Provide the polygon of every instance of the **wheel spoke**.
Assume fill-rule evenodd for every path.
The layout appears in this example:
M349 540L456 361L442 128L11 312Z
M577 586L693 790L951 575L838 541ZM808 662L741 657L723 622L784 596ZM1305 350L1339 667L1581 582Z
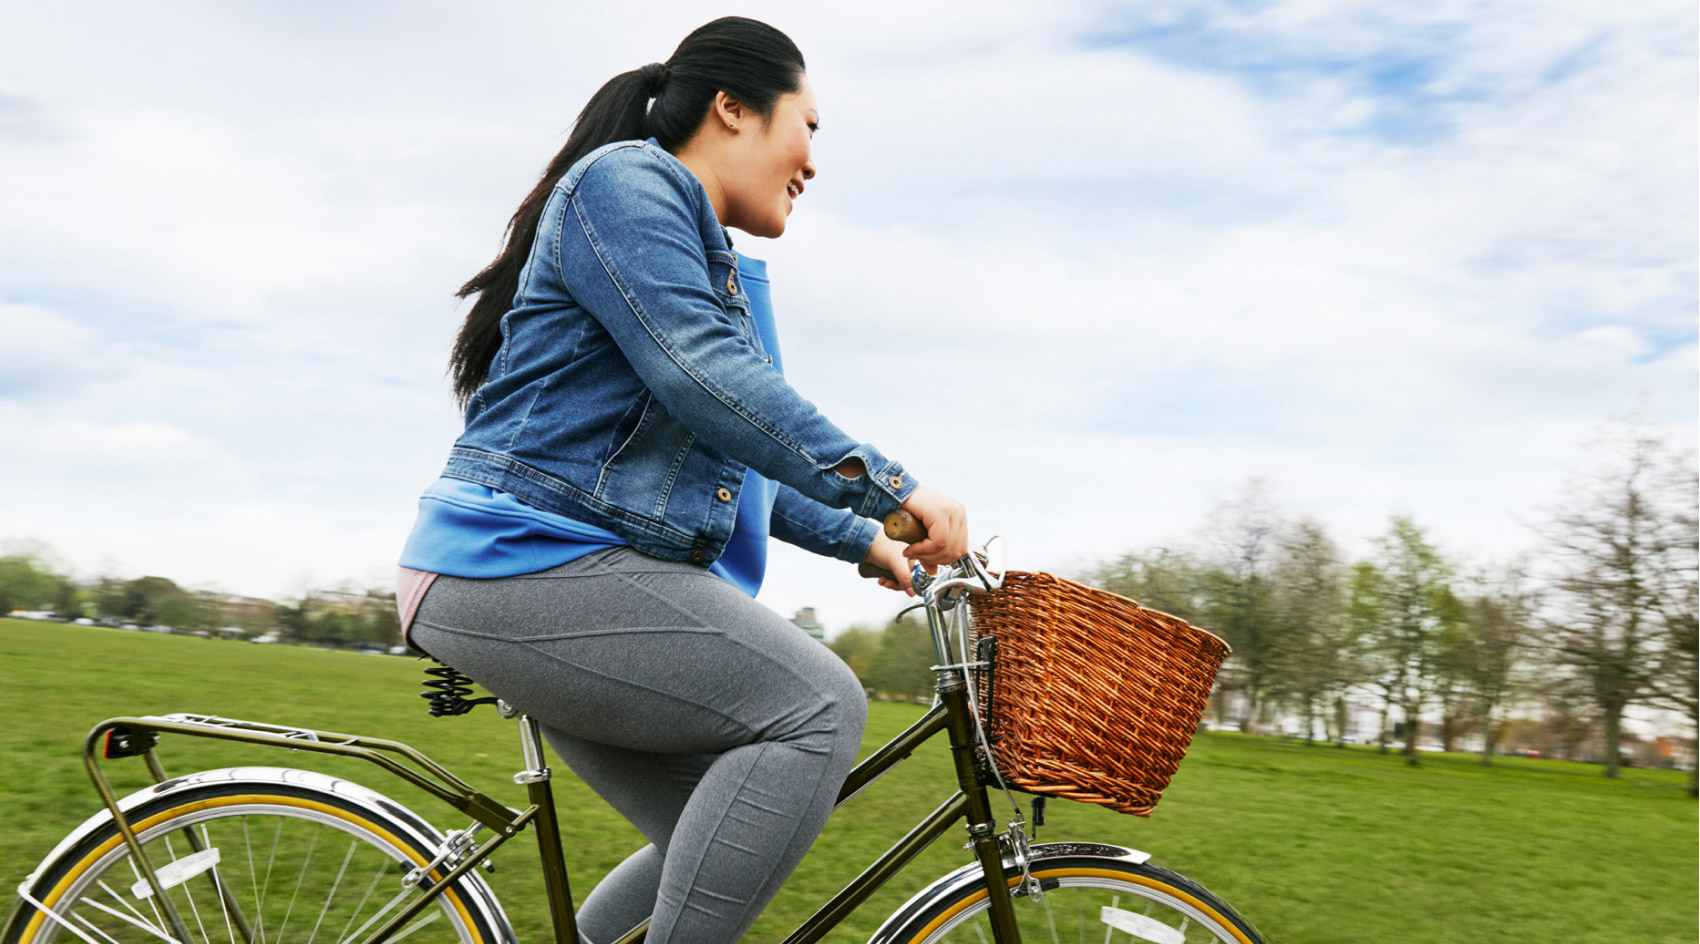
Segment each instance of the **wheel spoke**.
M1085 919L1085 896L1084 889L1075 889L1076 913L1077 944L1085 944L1085 933L1087 925Z
M431 923L441 917L441 912L433 912L389 939L391 941L397 941L407 937L420 929L426 925Z
M399 904L412 894L411 889L404 889L356 930L350 938L346 938L344 942L361 939L368 929L392 911Z
M243 833L243 843L250 874L250 886L256 896L254 918L251 924L255 939L255 944L265 944L263 903L260 896L261 892L254 860L254 851L249 826L250 817L241 815L240 819Z
M179 885L193 915L203 938L203 944L212 944L204 924L197 904L192 894L191 881L185 878ZM169 834L165 839L165 845L171 862L175 863L179 860L171 841ZM169 895L169 888L164 893Z
M313 832L289 903L284 916L278 927L277 936L280 942L284 939L284 933L312 861L313 853L316 847L321 827ZM280 820L280 831L282 824Z
M1060 944L1060 937L1057 930L1054 914L1052 910L1052 896L1046 895L1041 899L1046 913L1047 921L1051 934L1051 938L1052 944Z
M84 915L78 914L73 916L77 921L112 944L119 944L107 932L92 923Z
M277 822L273 840L267 863L265 880L258 889L259 898L257 906L263 910L263 900L270 887L270 880L277 855L277 851L281 838L284 824L284 820L280 817ZM279 939L281 943L281 926L279 932Z
M224 884L216 863L210 870L214 887L226 925L230 944L237 944L237 934L234 927ZM211 850L216 848L212 842L207 827L203 824L201 830L203 848Z
M161 913L155 897L150 895L147 900L154 915L158 927L162 928L166 927L166 922L164 917ZM137 882L144 881L141 872L133 861L126 860Z
M138 911L117 892L110 887L105 881L101 881L98 885L112 897L114 901L121 905L132 913L137 919L145 921L146 917Z
M351 841L335 880L326 896L324 905L306 944L312 944L323 922L325 916L331 909L337 891L347 871L348 866L360 844L356 841Z
M388 871L388 864L380 861L378 868L356 908L352 912L342 932L338 937L338 942L345 942L349 940L348 932L363 911L367 903Z
M83 901L93 907L125 922L133 925L171 944L188 944L188 942L178 942L167 933L142 921L138 921L93 899L84 898ZM78 914L78 919L88 923L87 919Z

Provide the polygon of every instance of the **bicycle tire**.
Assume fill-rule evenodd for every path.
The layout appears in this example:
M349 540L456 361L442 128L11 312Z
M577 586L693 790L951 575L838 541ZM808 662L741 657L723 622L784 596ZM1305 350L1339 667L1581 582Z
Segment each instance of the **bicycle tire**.
M344 944L361 940L448 872L440 866L409 890L402 877L429 864L444 841L438 832L404 807L356 784L312 772L274 768L231 768L167 781L126 798L120 805L190 934L192 944ZM0 944L151 944L174 940L168 921L145 882L108 811L86 821L42 862L20 889L84 934L74 933L20 898L0 938ZM513 934L487 886L472 873L460 877L395 934L414 944L512 944ZM185 830L201 840L202 852L192 851Z
M1006 867L1005 880L1015 892L1016 917L1023 944L1052 944L1063 941L1148 941L1157 944L1180 944L1206 940L1229 944L1265 944L1254 927L1225 902L1199 884L1169 870L1147 864L1144 853L1101 844L1065 843L1034 846L1031 877L1041 883L1042 894L1034 901L1021 889L1021 870ZM978 865L965 867L934 883L899 910L871 940L872 944L947 944L994 941L989 916L990 894Z

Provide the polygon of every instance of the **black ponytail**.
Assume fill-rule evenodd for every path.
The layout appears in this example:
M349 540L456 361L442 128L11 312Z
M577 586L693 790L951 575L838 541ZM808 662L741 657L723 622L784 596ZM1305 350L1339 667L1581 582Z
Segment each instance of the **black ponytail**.
M692 31L668 60L617 75L596 92L580 113L567 140L508 223L504 248L497 258L458 290L457 298L477 297L455 341L449 368L457 401L463 406L487 379L489 367L501 344L500 322L510 307L544 207L557 182L581 157L610 142L655 137L666 151L675 152L700 128L717 93L723 90L765 118L780 96L798 91L805 61L794 43L780 31L756 20L725 16Z

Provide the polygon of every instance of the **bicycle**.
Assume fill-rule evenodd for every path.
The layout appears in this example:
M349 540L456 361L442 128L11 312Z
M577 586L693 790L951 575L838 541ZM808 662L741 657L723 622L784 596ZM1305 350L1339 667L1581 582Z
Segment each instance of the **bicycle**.
M283 944L287 941L386 944L408 938L464 944L515 944L515 936L494 894L479 875L494 851L529 828L535 831L548 908L558 942L579 941L557 816L537 721L492 698L472 698L471 680L447 667L426 669L432 715L459 715L487 702L518 724L523 768L513 779L527 788L528 807L517 811L495 801L407 744L378 738L191 714L113 718L96 725L83 745L84 764L105 808L68 835L18 887L18 899L0 932L0 944L152 944ZM974 860L926 885L880 925L869 944L1051 941L1097 939L1181 944L1193 940L1263 944L1255 928L1215 894L1177 873L1150 864L1146 853L1103 842L1029 842L1027 821L999 772L986 736L977 694L988 661L970 644L965 605L971 594L998 590L1003 569L980 550L929 577L917 566L912 577L933 639L937 685L933 707L918 721L849 773L837 802L853 798L939 733L948 736L958 789L787 937L784 944L817 942L934 841L963 820ZM415 812L364 786L311 771L277 767L233 767L168 778L155 749L166 733L359 758L425 791L472 821L444 834ZM142 757L155 784L119 799L102 771L102 759ZM1016 814L1001 829L993 808L994 790L1007 797ZM647 926L639 925L613 944L641 943ZM1043 822L1044 796L1032 801L1034 834ZM905 527L895 512L887 531L902 539Z

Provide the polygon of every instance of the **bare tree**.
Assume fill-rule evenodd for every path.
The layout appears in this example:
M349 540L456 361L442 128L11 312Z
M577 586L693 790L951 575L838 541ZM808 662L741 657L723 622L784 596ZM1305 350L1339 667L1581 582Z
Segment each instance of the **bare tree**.
M1159 546L1143 553L1130 553L1087 572L1081 576L1086 583L1132 599L1144 606L1161 611L1208 629L1201 583L1202 567L1194 557L1185 551Z
M1439 733L1443 752L1452 752L1460 735L1467 729L1474 715L1474 703L1470 696L1469 666L1471 643L1469 636L1467 605L1447 587L1438 593L1434 602L1437 625L1434 641L1434 655L1431 681L1434 699L1440 712Z
M1673 545L1668 565L1667 588L1659 613L1659 665L1649 680L1654 704L1683 713L1700 747L1700 619L1696 616L1700 605L1700 525L1695 499L1700 493L1694 486L1694 469L1679 466L1672 476L1688 484L1686 502L1673 502L1671 522ZM1690 794L1700 797L1700 762L1690 768Z
M1278 626L1274 618L1269 571L1283 522L1271 503L1266 482L1252 478L1238 498L1218 505L1207 532L1217 549L1217 565L1204 575L1205 622L1228 641L1233 650L1224 668L1244 700L1241 730L1255 731L1265 699L1277 682Z
M1570 481L1563 504L1552 511L1543 533L1551 548L1557 570L1556 616L1546 625L1550 644L1559 659L1569 666L1599 714L1605 741L1605 777L1618 777L1623 712L1629 704L1653 699L1663 687L1660 662L1680 663L1680 656L1670 648L1681 637L1680 612L1675 620L1667 619L1694 579L1693 476L1691 463L1670 456L1658 434L1638 420L1615 423L1593 448L1603 458L1595 469Z
M1376 740L1380 754L1388 753L1390 713L1395 702L1395 684L1399 676L1395 673L1390 651L1383 643L1383 628L1386 621L1386 589L1384 577L1374 563L1361 561L1352 566L1348 583L1345 619L1348 627L1348 638L1354 641L1354 666L1357 670L1357 681L1376 692L1380 710ZM1339 722L1343 728L1346 708L1343 697L1336 703Z
M1692 580L1683 588L1679 598L1670 602L1663 616L1665 638L1665 655L1654 685L1657 701L1667 707L1683 713L1696 737L1697 747L1700 747L1700 657L1700 627L1697 623L1696 604L1700 588ZM1690 795L1700 797L1700 762L1690 767Z
M1345 576L1338 549L1319 522L1307 519L1290 526L1281 536L1272 575L1275 617L1279 624L1278 649L1272 653L1278 688L1299 706L1307 743L1312 742L1315 722L1343 699L1344 689L1356 680L1345 603ZM1336 738L1343 736L1343 723L1335 731Z
M1464 658L1463 662L1476 719L1480 726L1482 739L1481 764L1490 765L1498 742L1499 724L1498 711L1516 689L1515 668L1525 656L1533 637L1538 597L1529 586L1521 567L1514 565L1481 579L1482 591L1468 602Z
M1408 516L1394 516L1388 531L1377 541L1378 567L1382 575L1382 618L1380 638L1385 660L1386 687L1401 710L1405 731L1405 752L1409 766L1420 764L1417 746L1421 729L1421 715L1432 694L1437 668L1437 643L1444 624L1450 569L1422 531Z

